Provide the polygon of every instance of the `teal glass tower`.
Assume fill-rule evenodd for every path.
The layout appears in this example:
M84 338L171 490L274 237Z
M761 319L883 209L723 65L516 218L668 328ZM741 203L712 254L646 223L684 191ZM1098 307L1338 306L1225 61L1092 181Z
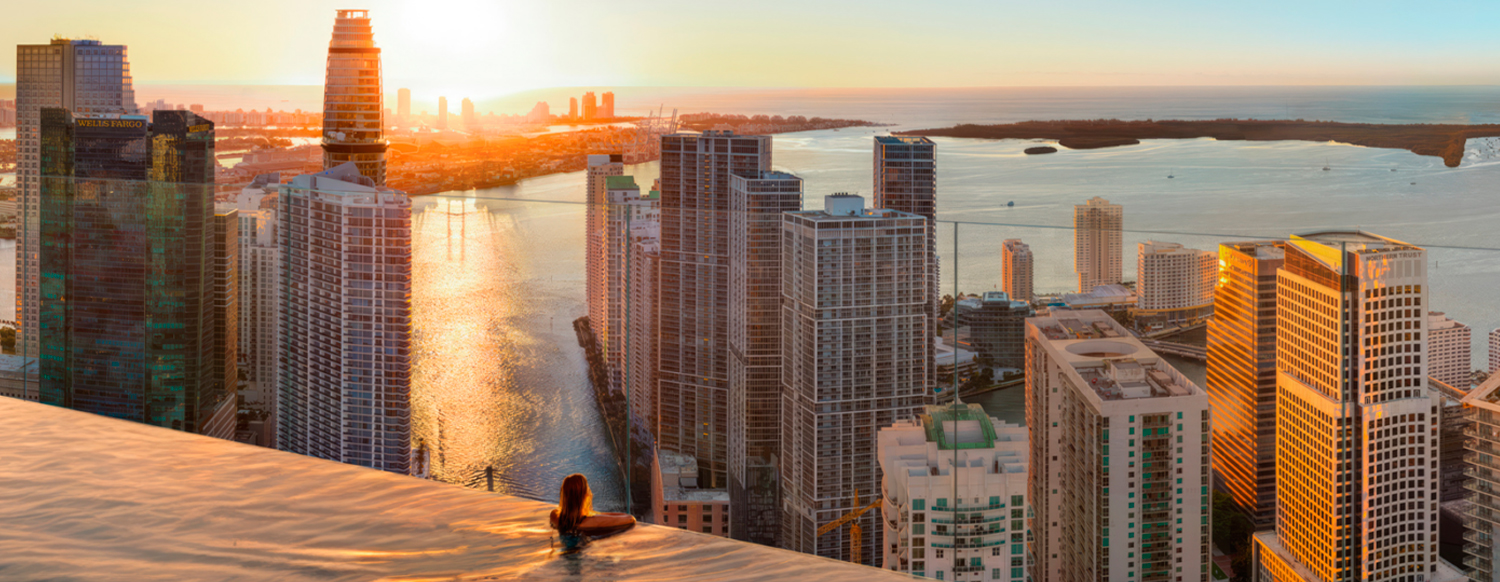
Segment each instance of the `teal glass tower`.
M231 438L235 427L235 387L216 380L214 291L213 124L188 111L157 111L150 122L144 116L118 115L102 118L76 118L67 109L51 108L41 111L40 310L39 322L40 396L42 402L174 429Z

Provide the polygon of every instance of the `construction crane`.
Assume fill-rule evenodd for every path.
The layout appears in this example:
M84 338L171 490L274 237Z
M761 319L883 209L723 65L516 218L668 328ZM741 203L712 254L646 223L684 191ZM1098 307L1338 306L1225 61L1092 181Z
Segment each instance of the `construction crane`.
M854 493L854 505L859 508L819 528L817 533L819 537L842 526L847 523L851 524L850 531L850 544L849 561L862 565L861 555L862 543L862 530L856 520L868 511L882 506L882 500L878 499L867 506L860 507L860 498L857 487Z

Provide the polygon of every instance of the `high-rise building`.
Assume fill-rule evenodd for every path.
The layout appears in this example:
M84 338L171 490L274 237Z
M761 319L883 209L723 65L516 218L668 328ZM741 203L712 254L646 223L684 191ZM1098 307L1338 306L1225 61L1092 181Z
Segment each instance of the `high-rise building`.
M611 249L607 226L610 209L608 202L608 178L623 176L623 166L619 155L603 155L595 154L587 156L585 201L586 287L590 326L597 342L607 351L610 345L619 339L617 332L610 327L615 318L610 314L621 306L616 300L617 292L611 288L610 253L621 249ZM610 370L611 389L619 389L619 369Z
M863 197L839 193L825 198L824 210L782 214L782 419L781 448L783 548L871 565L883 554L883 527L876 512L867 512L856 521L865 533L852 556L848 527L817 536L818 528L856 510L856 491L864 504L878 498L881 482L877 456L877 431L920 412L930 393L933 337L928 280L929 221L924 217L888 209L865 209Z
M569 97L569 110L568 117L575 120L578 119L578 101L576 97Z
M602 100L599 112L601 118L607 119L611 119L615 117L614 100L615 96L613 92L606 92L602 94Z
M659 379L660 448L695 457L700 473L700 484L708 488L727 488L729 380L728 325L730 182L732 175L771 170L771 136L739 136L730 131L707 131L700 134L674 134L661 137L661 235Z
M1035 310L1028 302L1012 300L1005 292L990 291L978 298L962 302L959 306L961 325L968 326L971 348L992 367L1021 369L1025 365L1025 320L1035 315Z
M727 491L700 488L697 478L699 472L694 457L665 451L657 451L653 457L652 500L652 510L655 524L727 538L735 516L731 509Z
M729 492L736 517L733 538L775 546L781 534L778 521L780 484L775 465L780 450L781 330L781 282L782 212L802 210L802 179L787 173L770 171L732 175L730 182L729 237L728 341L729 369Z
M276 427L275 416L278 394L278 359L280 354L281 260L282 255L277 226L277 205L280 175L273 173L256 176L250 185L242 189L236 200L239 216L240 286L239 353L248 382L242 393L245 406L269 427ZM275 436L273 428L268 436Z
M38 354L39 280L39 236L41 204L40 163L41 108L63 108L80 117L114 114L133 114L137 112L127 48L123 45L105 45L96 40L74 40L58 38L45 45L17 45L16 90L17 183L20 194L16 258L16 315L19 325L20 353L32 358Z
M1123 277L1122 269L1123 235L1123 208L1097 196L1083 204L1074 206L1074 226L1075 270L1078 276L1079 293L1088 293L1097 286L1121 284Z
M397 109L396 114L398 120L404 123L410 119L411 109L411 93L409 88L399 88L397 94Z
M1226 242L1219 246L1218 277L1214 297L1215 317L1208 322L1207 365L1207 389L1211 405L1213 462L1219 485L1230 494L1236 506L1260 528L1271 528L1275 515L1275 416L1276 308L1276 274L1285 261L1284 243L1275 241Z
M1490 332L1488 339L1488 367L1487 371L1491 374L1495 374L1500 371L1500 327Z
M1213 314L1215 285L1218 273L1217 258L1213 252L1187 248L1177 243L1148 241L1139 244L1138 253L1135 320L1138 327L1183 325L1201 321Z
M873 171L874 207L920 215L932 223L929 230L928 253L929 266L927 270L929 293L932 303L929 307L932 328L937 329L940 309L939 274L936 240L936 178L935 143L925 137L888 135L875 137ZM928 344L929 360L935 357L934 344ZM936 367L931 370L934 375L928 381L929 386L936 384Z
M238 371L239 327L239 280L240 258L238 229L239 219L237 210L231 204L215 210L213 220L212 244L213 248L213 293L214 351L212 360L214 367L214 378L217 388L230 394L238 394L239 375ZM237 401L232 407L238 410Z
M1062 311L1027 322L1026 425L1030 431L1030 484L1033 579L1064 582L1104 580L1158 582L1210 581L1208 398L1202 389L1141 343L1104 311Z
M384 137L384 113L380 49L375 45L368 10L338 10L329 48L325 86L322 147L324 152L324 169L328 170L348 162L355 162L362 174L372 179L378 187L385 184L387 142Z
M1472 424L1465 438L1466 459L1471 477L1467 486L1469 503L1465 505L1464 562L1469 579L1474 582L1490 582L1495 580L1496 562L1500 560L1500 518L1500 482L1500 460L1495 453L1500 447L1500 375L1491 375L1486 381L1463 398L1462 403L1471 416Z
M657 392L658 342L659 331L658 282L660 267L660 191L652 190L646 197L657 205L655 219L638 222L632 221L627 258L629 278L623 283L628 311L625 320L625 349L628 365L625 371L624 384L631 411L651 435L654 443L658 434Z
M1027 582L1027 567L1028 445L1026 428L989 417L979 404L927 406L924 413L879 430L878 445L883 481L880 495L885 543L881 568L942 580L993 580Z
M448 104L446 96L440 96L438 99L436 129L443 130L448 128Z
M282 250L281 355L279 363L278 448L315 457L405 474L413 470L409 397L411 370L411 201L404 193L379 186L352 162L320 173L297 176L279 188L277 225Z
M1011 299L1030 302L1034 296L1034 259L1029 246L1019 239L1009 239L1004 241L1002 248L1002 289Z
M582 115L584 120L591 120L597 118L597 103L595 94L592 92L587 92L583 95L582 102Z
M1431 377L1461 390L1467 390L1472 384L1471 378L1472 342L1472 330L1466 325L1451 318L1440 312L1429 312L1427 317L1429 334L1427 343L1428 371Z
M40 267L40 393L42 402L144 423L231 439L236 413L234 386L215 381L225 363L217 362L215 307L214 133L212 123L186 111L156 111L150 124L144 116L120 115L78 119L64 108L43 108L40 119L40 216L38 232Z
M605 177L605 204L603 270L605 301L607 305L604 333L599 334L610 379L610 389L615 391L624 390L627 358L626 344L627 330L627 303L630 298L627 294L628 276L631 272L627 263L634 226L659 223L659 200L649 192L643 196L633 177L622 175Z
M1277 292L1276 417L1276 529L1254 536L1257 576L1277 580L1449 580L1454 572L1438 559L1438 457L1441 399L1426 384L1427 297L1426 250L1409 244L1362 232L1341 231L1294 236L1287 242L1285 264L1278 272Z
M461 117L466 128L471 129L477 127L478 122L473 103L468 97L462 99L461 104Z

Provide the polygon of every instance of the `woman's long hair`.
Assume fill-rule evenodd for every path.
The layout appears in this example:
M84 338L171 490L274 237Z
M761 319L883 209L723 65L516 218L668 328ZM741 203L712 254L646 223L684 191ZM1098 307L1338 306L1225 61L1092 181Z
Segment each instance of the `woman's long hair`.
M592 501L592 495L585 476L575 473L565 478L560 489L559 500L558 531L562 533L576 533L579 526L585 518L593 514Z

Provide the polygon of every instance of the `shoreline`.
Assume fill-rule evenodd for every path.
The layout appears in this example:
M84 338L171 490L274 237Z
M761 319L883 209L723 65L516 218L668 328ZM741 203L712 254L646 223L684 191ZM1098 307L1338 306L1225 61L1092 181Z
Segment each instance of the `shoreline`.
M1332 142L1383 149L1403 149L1418 155L1440 157L1449 168L1460 167L1468 138L1500 137L1500 124L1470 125L1444 124L1375 124L1296 120L1250 120L1246 119L1125 121L1111 120L1057 120L988 125L962 124L950 127L895 132L900 135L986 139L1050 140L1070 149L1083 150L1134 145L1145 139L1194 139L1207 137L1223 141L1291 141Z

